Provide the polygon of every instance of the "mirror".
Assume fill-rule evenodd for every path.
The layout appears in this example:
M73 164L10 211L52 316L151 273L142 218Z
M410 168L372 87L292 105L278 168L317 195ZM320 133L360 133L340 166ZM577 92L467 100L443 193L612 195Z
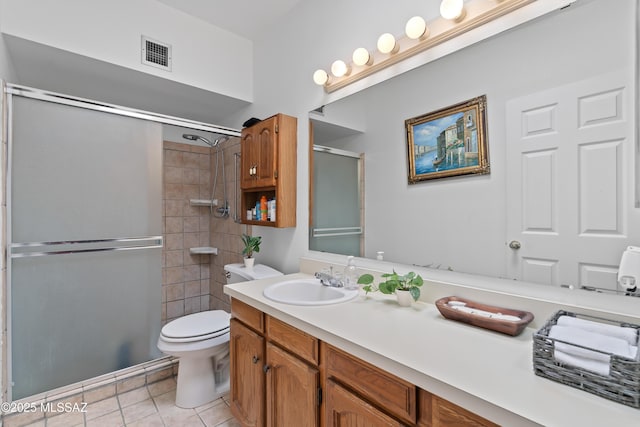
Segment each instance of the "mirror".
M365 154L364 203L364 257L375 258L378 251L385 251L385 260L497 277L506 277L557 285L595 285L616 289L615 274L624 246L640 244L628 236L640 236L640 215L634 205L634 189L622 184L614 189L621 199L614 201L614 216L623 222L610 228L604 219L591 234L611 237L616 243L606 244L583 259L572 259L581 248L580 235L590 235L589 227L580 232L583 223L610 215L599 209L596 194L578 210L562 202L575 190L549 189L555 184L529 176L531 182L514 188L512 176L522 174L521 161L513 161L509 154L515 145L513 123L519 126L523 116L513 112L518 100L547 96L564 96L566 89L613 74L622 76L623 97L614 100L611 108L630 108L623 116L629 120L618 149L597 151L580 150L572 165L556 164L544 157L522 157L532 160L527 165L544 164L557 169L556 181L564 181L574 175L595 173L590 185L607 182L605 165L596 170L595 164L600 155L633 157L634 126L633 103L637 96L634 83L635 59L635 4L629 0L614 9L604 1L576 2L570 7L484 41L310 112L315 141L322 140L322 145ZM414 184L408 184L407 145L404 121L481 95L487 95L487 118L490 174L430 180ZM509 230L516 217L543 221L543 214L536 211L536 202L521 212L524 201L518 198L524 187L543 198L549 196L550 226L530 226L530 235L560 234L569 229L579 231L579 236L565 241L550 253L524 256L536 243L524 244L519 251L509 247L509 242L519 240ZM552 126L562 126L573 121L540 114L527 123L543 132L548 116ZM636 182L634 158L619 170L619 182ZM579 161L594 163L593 170L579 170ZM593 107L595 112L599 98L579 98L593 100L583 111ZM587 93L597 93L599 89L595 86L585 89ZM562 217L562 224L552 223Z

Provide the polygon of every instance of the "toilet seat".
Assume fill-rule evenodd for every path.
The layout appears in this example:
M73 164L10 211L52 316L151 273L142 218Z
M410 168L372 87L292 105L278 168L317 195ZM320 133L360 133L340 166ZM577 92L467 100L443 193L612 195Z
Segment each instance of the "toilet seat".
M179 343L185 343L206 340L228 334L230 329L230 314L222 310L211 310L187 315L167 323L161 330L161 339L166 342Z

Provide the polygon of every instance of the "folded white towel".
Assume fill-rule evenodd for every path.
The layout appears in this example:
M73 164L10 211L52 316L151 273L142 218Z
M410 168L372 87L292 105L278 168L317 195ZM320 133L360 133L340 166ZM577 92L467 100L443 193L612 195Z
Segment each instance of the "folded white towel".
M634 346L638 345L638 334L637 329L629 327L624 327L597 322L570 316L558 316L557 325L574 327L622 339Z
M556 348L554 352L554 359L557 361L574 367L581 368L600 375L608 376L610 372L610 367L609 362L599 361L593 359L574 356L557 350L557 344L561 343L556 343ZM610 356L606 356L608 360Z
M614 354L632 359L636 357L637 348L632 346L626 341L622 339L588 331L573 327L555 325L550 328L549 337L591 349L606 353ZM568 345L561 351L563 351L578 357L589 357L592 359L601 360L601 358L595 356L599 352L590 352L579 347Z

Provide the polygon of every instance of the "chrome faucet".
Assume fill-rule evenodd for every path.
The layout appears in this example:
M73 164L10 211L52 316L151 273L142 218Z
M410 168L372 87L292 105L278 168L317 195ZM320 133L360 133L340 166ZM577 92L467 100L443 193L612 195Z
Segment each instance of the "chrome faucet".
M341 279L334 276L333 271L333 267L330 267L330 273L322 272L316 272L315 277L320 280L321 284L325 286L336 287L343 287L344 285Z

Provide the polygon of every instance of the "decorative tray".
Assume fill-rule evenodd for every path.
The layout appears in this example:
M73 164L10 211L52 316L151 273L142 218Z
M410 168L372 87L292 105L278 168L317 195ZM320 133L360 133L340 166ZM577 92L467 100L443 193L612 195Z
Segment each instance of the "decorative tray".
M479 327L499 332L513 336L519 335L524 329L534 318L532 313L525 311L511 309L492 306L475 302L465 299L453 296L449 296L440 299L435 302L436 307L445 318L470 324Z

